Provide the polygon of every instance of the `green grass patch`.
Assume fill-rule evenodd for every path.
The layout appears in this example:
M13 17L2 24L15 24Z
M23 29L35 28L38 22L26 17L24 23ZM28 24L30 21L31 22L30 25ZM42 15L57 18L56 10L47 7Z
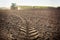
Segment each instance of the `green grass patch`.
M20 7L22 9L33 9L34 8L38 9L45 8L49 8L46 6L17 6Z

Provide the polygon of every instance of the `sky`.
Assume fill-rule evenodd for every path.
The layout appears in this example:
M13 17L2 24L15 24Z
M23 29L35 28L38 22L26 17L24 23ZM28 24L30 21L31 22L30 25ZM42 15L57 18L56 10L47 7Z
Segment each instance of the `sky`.
M11 5L11 3L17 3L15 4L22 6L20 5L27 6L54 6L55 7L60 6L60 0L0 0L0 7L10 7Z

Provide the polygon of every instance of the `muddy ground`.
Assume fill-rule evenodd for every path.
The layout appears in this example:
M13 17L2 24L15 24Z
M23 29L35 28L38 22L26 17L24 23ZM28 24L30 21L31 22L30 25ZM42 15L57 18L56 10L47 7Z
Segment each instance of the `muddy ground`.
M60 10L58 9L31 9L29 10L18 10L20 11L16 10L0 10L0 40L60 40Z

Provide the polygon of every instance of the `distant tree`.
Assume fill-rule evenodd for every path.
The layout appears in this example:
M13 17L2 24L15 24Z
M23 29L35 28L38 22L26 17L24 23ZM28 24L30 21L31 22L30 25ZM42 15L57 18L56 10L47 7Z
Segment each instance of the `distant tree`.
M57 8L60 9L60 7Z
M12 3L11 8L12 9L17 9L16 4L17 3Z

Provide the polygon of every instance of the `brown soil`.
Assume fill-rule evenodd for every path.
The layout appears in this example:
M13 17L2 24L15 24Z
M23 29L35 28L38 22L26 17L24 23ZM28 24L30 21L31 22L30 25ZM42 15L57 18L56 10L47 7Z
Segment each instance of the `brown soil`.
M60 38L60 28L59 30L60 26L60 10L58 9L33 9L35 10L31 9L29 10L18 10L20 11L16 10L0 10L0 40L59 40Z

